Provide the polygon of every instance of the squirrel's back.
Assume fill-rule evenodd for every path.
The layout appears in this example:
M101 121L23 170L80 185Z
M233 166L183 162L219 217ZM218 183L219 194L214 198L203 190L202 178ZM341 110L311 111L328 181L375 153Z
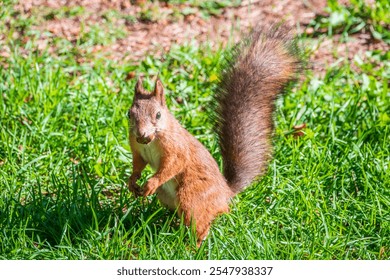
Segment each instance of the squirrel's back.
M274 108L274 101L290 81L295 79L301 67L296 42L288 28L281 26L270 26L272 27L254 30L248 38L232 50L231 57L227 59L225 71L222 75L221 80L216 97L218 106L217 113L217 131L219 138L224 167L224 174L230 187L236 194L247 186L264 171L271 154L271 138L273 127L272 115Z

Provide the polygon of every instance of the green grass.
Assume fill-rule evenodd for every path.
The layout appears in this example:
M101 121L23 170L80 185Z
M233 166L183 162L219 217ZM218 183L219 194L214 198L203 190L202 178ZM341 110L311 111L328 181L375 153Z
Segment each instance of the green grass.
M319 31L322 27L326 30L328 35L333 35L337 33L342 33L344 41L350 35L359 32L364 32L370 34L374 40L382 40L390 44L390 3L386 0L379 0L373 1L370 5L368 1L360 0L351 0L351 5L345 7L336 0L328 0L328 5L327 10L330 14L327 16L320 16L311 23L313 26L315 31Z
M155 197L145 201L135 198L126 190L125 183L130 173L131 155L127 141L127 124L126 113L132 99L134 80L125 80L129 71L150 75L159 74L166 88L168 105L180 122L208 148L220 164L221 160L210 120L211 109L208 105L216 85L215 77L224 51L215 52L204 46L175 46L162 61L149 57L136 66L120 65L99 59L83 64L77 63L78 51L84 44L64 42L75 52L64 51L55 56L35 51L34 43L26 45L14 38L8 37L3 41L12 51L11 56L0 58L0 258L5 259L390 259L390 101L389 87L390 71L390 52L371 51L364 60L357 57L353 63L341 63L328 67L323 78L318 78L318 74L307 71L298 86L278 101L275 119L277 124L274 139L274 158L262 180L234 199L231 212L216 220L207 239L199 250L195 247L195 237L174 214L161 207ZM29 19L12 19L11 27L4 24L13 14L4 9L0 14L0 30L24 28L29 33ZM370 23L380 32L383 24L360 16L359 9L339 7ZM295 138L293 126L306 122L303 136ZM104 43L116 39L99 37L89 39L88 44ZM152 173L149 168L141 179L145 182ZM319 19L321 27L329 28L327 21Z

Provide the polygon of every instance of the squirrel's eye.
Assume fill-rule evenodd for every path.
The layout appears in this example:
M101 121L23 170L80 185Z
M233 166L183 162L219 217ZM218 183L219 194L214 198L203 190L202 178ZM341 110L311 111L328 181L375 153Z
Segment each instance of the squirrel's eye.
M157 112L156 117L156 119L160 119L161 117L161 113L159 112Z

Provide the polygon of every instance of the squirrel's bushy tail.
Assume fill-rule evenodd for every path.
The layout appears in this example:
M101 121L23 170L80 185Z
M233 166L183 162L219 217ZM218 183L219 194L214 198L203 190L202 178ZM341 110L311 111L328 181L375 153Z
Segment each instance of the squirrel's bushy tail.
M233 192L237 193L250 184L264 171L271 154L271 138L273 127L273 120L272 115L274 108L274 101L290 81L295 79L301 67L296 41L287 27L275 25L267 28L256 28L249 37L233 49L231 57L227 59L226 64L216 96L218 107L216 111L217 117L217 128L223 160L224 175Z

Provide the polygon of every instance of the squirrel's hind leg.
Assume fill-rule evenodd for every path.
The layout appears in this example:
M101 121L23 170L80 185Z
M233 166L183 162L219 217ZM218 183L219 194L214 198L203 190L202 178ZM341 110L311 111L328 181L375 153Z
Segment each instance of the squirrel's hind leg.
M184 222L186 226L190 227L193 225L195 226L197 238L197 247L199 248L204 240L205 240L209 232L211 225L213 221L218 215L229 212L229 208L228 204L225 205L218 208L202 207L187 208L186 205L181 205L178 213L184 217Z
M212 179L204 180L192 177L182 177L181 183L178 187L176 192L179 205L178 214L184 218L184 223L188 226L195 226L197 238L197 245L200 246L202 242L207 236L211 225L214 219L221 214L229 212L229 204L231 195L231 191L224 181L222 177L214 176Z
M196 226L195 227L197 239L197 247L199 248L204 240L205 240L209 232L211 224L213 217L212 219L204 217L201 218L190 214L192 212L188 211L184 211L180 208L178 213L184 218L184 224L188 227Z

